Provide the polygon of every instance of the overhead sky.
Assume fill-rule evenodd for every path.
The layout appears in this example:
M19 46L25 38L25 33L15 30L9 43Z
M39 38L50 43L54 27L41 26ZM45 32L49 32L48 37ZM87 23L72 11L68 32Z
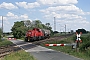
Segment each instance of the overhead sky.
M55 16L56 24L56 30L59 31L65 31L65 26L66 24L66 29L67 31L74 30L74 31L80 28L87 29L85 30L90 31L90 6L89 8L90 4L90 0L0 0L0 27L2 27L2 17L3 15L4 28L4 32L10 32L12 25L13 27L14 22L18 21L27 20L32 20L32 21L36 20L40 20L43 24L48 23L50 23L52 28L53 31L54 29L54 18Z

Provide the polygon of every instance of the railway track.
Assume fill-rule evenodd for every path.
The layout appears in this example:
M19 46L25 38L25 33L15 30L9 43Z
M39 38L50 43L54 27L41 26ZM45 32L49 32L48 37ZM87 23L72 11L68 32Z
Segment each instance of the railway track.
M32 42L33 44L40 45L42 43L47 42L56 41L64 39L73 35L74 34L66 34L68 35L56 36L52 37L48 39L41 40Z
M20 48L15 45L10 45L8 46L4 46L0 47L0 58L1 58L11 53L22 49Z

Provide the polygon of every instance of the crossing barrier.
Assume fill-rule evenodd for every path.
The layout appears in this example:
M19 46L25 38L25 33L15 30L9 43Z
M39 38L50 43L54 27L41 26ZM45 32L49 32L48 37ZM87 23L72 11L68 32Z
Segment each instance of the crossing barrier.
M70 44L45 44L45 46L65 46Z
M72 46L72 48L76 48L76 43L71 43L73 44L45 44L45 46Z
M16 40L16 38L13 38L9 37L8 40Z

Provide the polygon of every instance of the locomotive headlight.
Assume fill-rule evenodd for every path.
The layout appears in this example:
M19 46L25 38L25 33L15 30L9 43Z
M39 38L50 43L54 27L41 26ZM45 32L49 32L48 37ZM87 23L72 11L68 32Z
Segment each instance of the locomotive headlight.
M28 36L31 36L31 32L30 33L29 31Z
M28 33L31 34L31 32Z

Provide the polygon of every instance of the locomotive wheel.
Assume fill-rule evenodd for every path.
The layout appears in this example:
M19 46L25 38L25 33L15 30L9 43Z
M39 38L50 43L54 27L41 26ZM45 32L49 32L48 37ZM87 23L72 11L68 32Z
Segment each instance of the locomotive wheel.
M40 37L42 38L42 40L46 38L44 36Z
M34 42L35 41L38 41L40 39L37 37L33 37Z
M38 37L33 37L34 42L37 38Z
M43 39L41 38L43 37L39 36L39 40Z

